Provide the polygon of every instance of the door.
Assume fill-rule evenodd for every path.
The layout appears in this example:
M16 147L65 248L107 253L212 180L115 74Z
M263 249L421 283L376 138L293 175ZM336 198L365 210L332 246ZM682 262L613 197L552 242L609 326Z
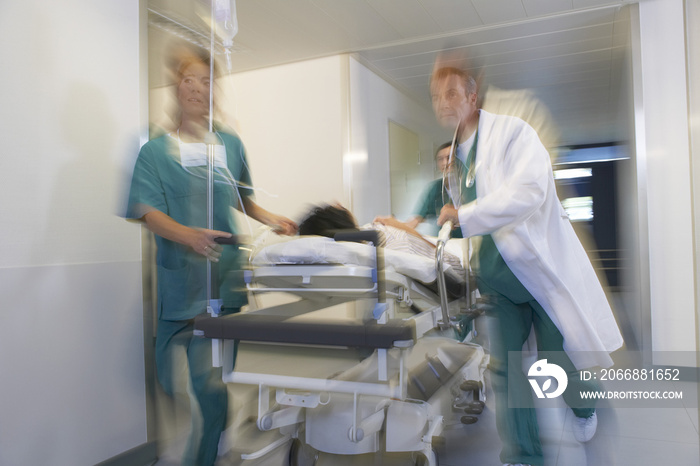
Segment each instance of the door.
M411 217L421 190L422 185L420 169L421 164L418 134L390 120L389 125L390 184L390 191L391 213L400 220L405 220Z

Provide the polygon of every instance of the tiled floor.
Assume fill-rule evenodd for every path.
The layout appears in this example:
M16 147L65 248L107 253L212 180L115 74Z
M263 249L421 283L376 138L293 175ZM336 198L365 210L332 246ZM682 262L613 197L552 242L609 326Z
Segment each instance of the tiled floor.
M612 408L601 401L598 406L599 427L595 437L584 445L574 440L571 423L574 414L562 403L560 408L538 408L538 416L545 455L545 465L558 466L613 465L625 466L630 465L648 466L664 464L683 465L700 465L697 398L691 396L687 404L694 407L661 409L655 408ZM479 465L500 465L497 455L499 443L493 420L493 413L491 409L482 416L482 420L478 423L450 433L447 439L446 454L440 464L446 466ZM680 384L685 396L696 395L697 383L686 382Z

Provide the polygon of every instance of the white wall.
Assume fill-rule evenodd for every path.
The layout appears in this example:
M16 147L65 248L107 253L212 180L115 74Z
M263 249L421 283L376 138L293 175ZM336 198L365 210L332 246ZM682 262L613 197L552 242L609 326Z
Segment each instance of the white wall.
M347 203L343 186L342 157L347 130L345 115L347 111L345 84L347 56L334 56L235 74L220 80L220 89L225 95L224 112L228 114L245 144L255 186L275 196L271 196L261 191L256 192L257 202L265 208L297 220L306 212L309 204L337 201Z
M391 213L389 151L389 119L418 134L425 185L434 178L434 147L452 137L437 124L431 109L420 104L388 83L355 59L350 58L350 118L351 122L350 153L354 155L352 166L353 192L353 210L360 223L371 221L376 215L386 215ZM417 201L423 185L414 193Z
M3 67L0 113L0 239L0 309L3 324L0 328L0 465L92 465L146 442L146 432L141 291L140 229L118 217L125 179L139 147L139 0L72 0L49 2L33 0L6 0L0 3L0 45Z
M647 206L645 222L648 226L649 288L651 315L651 348L655 351L695 351L695 282L691 180L691 159L690 155L683 0L648 0L639 3L639 37L633 37L636 94L635 99L636 145L641 202Z
M688 70L689 96L688 102L690 130L691 156L693 172L695 235L695 248L696 277L700 275L699 269L700 263L697 257L698 251L697 246L700 242L700 229L697 222L700 217L700 168L698 160L700 156L700 2L691 1L686 3L686 17ZM700 334L700 312L696 305L696 336ZM700 289L696 278L696 300ZM696 342L699 350L700 343Z
M632 55L628 42L627 51L624 58L625 63L622 80L625 84L621 93L619 117L627 122L626 149L629 153L630 159L617 161L618 231L621 270L620 271L621 289L618 293L623 307L615 309L618 313L624 309L630 333L623 333L628 347L637 350L642 340L643 330L643 319L649 313L648 298L642 299L641 280L640 276L639 233L640 216L637 189L637 170L634 131L634 88L632 84ZM622 324L620 315L617 322ZM648 303L645 307L642 302Z

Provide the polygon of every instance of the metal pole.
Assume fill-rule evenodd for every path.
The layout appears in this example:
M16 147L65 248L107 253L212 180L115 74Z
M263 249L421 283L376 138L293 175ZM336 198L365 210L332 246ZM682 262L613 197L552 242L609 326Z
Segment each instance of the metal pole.
M207 139L207 229L213 229L213 180L214 158L214 145L208 136ZM210 51L209 108L209 123L208 127L209 133L213 133L213 89L214 67L214 41L215 13L214 4L215 0L212 0L211 5ZM207 305L209 305L213 296L212 287L216 285L212 283L212 262L207 258Z

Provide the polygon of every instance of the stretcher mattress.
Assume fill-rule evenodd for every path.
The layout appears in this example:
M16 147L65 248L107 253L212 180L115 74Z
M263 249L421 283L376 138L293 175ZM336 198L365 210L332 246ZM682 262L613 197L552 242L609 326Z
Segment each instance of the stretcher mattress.
M255 267L260 267L272 265L309 264L327 264L356 265L370 267L374 267L376 259L376 249L371 245L348 242L337 242L332 239L323 237L309 236L290 239L278 239L271 243L264 244L257 248L251 257L251 264ZM404 252L383 248L385 270L396 272L427 285L435 283L437 279L437 273L434 259ZM444 270L448 292L455 297L463 296L465 277L446 264ZM458 257L462 257L461 248L457 245L448 243L453 254Z

